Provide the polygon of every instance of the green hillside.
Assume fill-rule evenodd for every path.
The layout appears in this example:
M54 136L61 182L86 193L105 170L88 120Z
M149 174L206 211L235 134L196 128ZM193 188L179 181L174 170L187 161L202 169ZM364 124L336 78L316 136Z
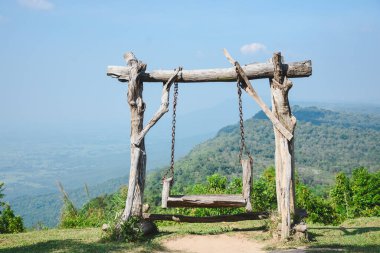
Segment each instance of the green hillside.
M310 186L319 187L331 184L336 172L341 171L349 173L355 168L362 166L366 167L373 171L380 169L380 124L380 117L373 115L335 112L314 107L302 108L295 105L293 112L297 119L297 125L295 135L296 165L297 171L302 181ZM229 177L236 176L241 176L241 168L238 161L240 131L237 124L222 128L215 137L197 146L185 157L175 164L175 186L178 191L183 191L186 187L198 183L205 182L207 175L218 173ZM272 125L261 111L252 118L245 121L246 137L246 142L254 157L254 175L259 175L265 168L274 164L274 137ZM149 176L147 185L148 191L159 193L160 188L160 179L163 172L166 168L152 172ZM153 203L159 203L159 198L148 200Z
M319 188L330 184L334 178L333 174L339 171L349 172L360 166L365 166L371 171L376 171L380 169L380 122L380 116L354 113L344 113L310 107L304 108L296 106L292 109L298 121L295 134L296 146L296 165L299 176L306 184ZM217 173L230 177L241 176L241 168L238 162L239 142L240 135L238 124L222 128L215 137L197 146L186 156L178 161L175 166L175 186L178 191L182 191L188 186L205 182L207 176ZM267 167L274 164L274 138L272 125L263 113L259 113L245 121L247 144L254 157L254 175L258 176ZM12 204L15 211L24 217L27 226L31 226L40 221L49 226L53 226L57 224L62 202L57 194L51 194L34 197L27 196L16 199ZM163 172L168 168L162 168L149 173L146 185L146 201L157 205L160 201L161 179ZM97 195L116 191L120 185L127 182L127 177L108 181L94 187L90 187L90 192L92 197ZM89 199L82 188L74 191L69 191L70 198L79 206ZM175 145L180 146L180 141Z

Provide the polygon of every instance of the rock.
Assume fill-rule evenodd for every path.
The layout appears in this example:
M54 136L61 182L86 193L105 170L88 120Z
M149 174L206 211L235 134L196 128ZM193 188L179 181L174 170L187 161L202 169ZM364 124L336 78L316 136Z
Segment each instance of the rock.
M144 213L148 212L150 208L149 204L144 204L143 207L143 213Z
M106 232L107 231L110 229L110 225L108 224L103 224L102 227L102 231Z
M307 225L305 224L297 224L294 228L295 231L304 233L305 232L307 231Z
M149 221L141 221L140 225L143 233L143 235L150 235L158 233L158 231L157 227L153 222Z

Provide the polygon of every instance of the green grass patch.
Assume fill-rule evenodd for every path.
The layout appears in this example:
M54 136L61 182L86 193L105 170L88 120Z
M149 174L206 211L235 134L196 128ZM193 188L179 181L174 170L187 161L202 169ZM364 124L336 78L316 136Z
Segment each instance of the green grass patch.
M310 225L309 231L312 241L308 248L314 249L319 248L324 249L324 252L332 252L336 249L341 249L345 252L380 252L380 217L370 217L368 218L359 218L345 221L345 222L338 226L326 226Z
M115 243L111 242L105 243L101 243L101 232L100 228L87 228L83 229L53 229L15 234L0 235L0 253L14 253L23 252L34 253L55 252L59 253L80 252L87 253L120 252L153 252L162 250L161 246L157 243L155 239L149 240L143 243Z
M303 243L292 241L283 244L278 243L266 248L270 250L281 248L285 249L301 247L306 247L306 252L373 252L380 253L380 217L364 217L360 218L352 219L346 221L338 226L318 224L308 224L308 230L310 241L306 243Z
M308 230L312 239L309 243L289 242L285 244L277 244L272 241L269 233L266 229L266 225L265 221L248 221L232 223L196 224L182 223L165 223L159 224L160 234L143 242L129 243L101 242L102 234L100 228L68 229L53 229L37 231L33 231L16 234L6 234L0 235L0 253L36 252L40 253L49 252L55 252L59 253L68 252L140 252L167 252L161 245L163 239L169 240L178 236L183 236L187 234L196 234L201 235L226 233L231 235L239 233L244 234L250 239L262 241L271 246L269 249L306 247L306 252L380 252L380 217L371 217L348 220L339 226L328 226L316 224L310 224Z

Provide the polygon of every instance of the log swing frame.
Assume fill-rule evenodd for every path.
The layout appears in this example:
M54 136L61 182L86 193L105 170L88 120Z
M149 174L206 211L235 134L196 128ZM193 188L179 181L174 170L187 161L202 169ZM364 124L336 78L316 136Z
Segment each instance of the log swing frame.
M176 110L178 102L177 103L178 93L178 82L174 81L173 103L172 116L172 124L171 157L170 166L164 174L162 181L163 185L162 189L161 208L176 207L198 207L202 208L207 207L245 207L247 212L252 212L251 197L251 191L253 179L252 172L253 159L245 144L245 137L242 100L241 95L242 95L241 86L243 86L242 81L238 77L237 84L237 89L239 108L240 138L240 145L239 160L242 166L242 194L219 194L197 195L180 195L170 196L170 190L174 182L175 146L176 122ZM242 159L244 150L248 159ZM175 81L178 77L178 71L175 74ZM183 67L179 67L180 72Z
M224 206L245 206L248 212L236 215L205 217L193 217L176 215L143 213L143 196L145 184L146 166L146 155L144 138L148 132L169 109L169 91L174 82L183 83L224 82L241 81L241 88L252 97L271 121L273 125L275 140L276 189L278 212L281 217L281 239L285 240L290 236L291 226L291 214L295 213L295 191L294 132L296 120L291 111L288 98L288 93L293 84L289 78L309 77L312 73L311 60L284 64L280 52L274 53L270 62L250 64L243 66L233 59L225 49L224 54L233 67L221 69L189 70L183 70L179 67L175 70L160 70L146 73L146 65L137 59L132 52L125 53L124 58L129 66L108 66L107 75L117 79L122 82L128 82L128 102L131 113L131 160L128 193L125 208L120 218L120 222L124 222L132 216L137 216L149 220L172 220L182 222L218 222L225 221L229 222L243 220L267 218L267 213L251 213L249 198L252 181L246 183L249 191L243 191L243 196L236 195L227 201ZM143 99L143 82L162 82L163 86L160 106L158 110L147 124L143 125L145 106ZM261 99L249 80L269 78L271 92L272 110ZM191 200L185 201L177 199L170 202L169 190L170 180L165 184L164 180L163 191L167 192L168 206L172 204L184 206L194 206ZM245 169L251 173L242 179L252 179L252 169ZM212 207L209 197L204 207ZM200 196L195 199L199 206ZM232 204L235 200L239 204ZM244 169L244 160L241 161ZM224 205L219 203L215 206ZM224 199L226 195L222 195Z

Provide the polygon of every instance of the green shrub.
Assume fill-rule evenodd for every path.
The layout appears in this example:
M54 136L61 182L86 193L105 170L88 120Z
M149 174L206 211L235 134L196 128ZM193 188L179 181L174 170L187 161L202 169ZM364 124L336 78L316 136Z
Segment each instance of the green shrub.
M111 224L110 228L108 229L102 237L102 240L107 242L108 241L131 242L135 242L140 241L144 239L143 234L141 223L141 218L132 216L126 221L119 226L115 224ZM114 220L118 220L118 217L117 219Z
M277 208L276 188L275 175L275 171L274 167L268 167L258 179L254 181L253 185L252 198L252 203L254 211L271 211Z
M335 184L330 192L330 198L333 206L339 215L341 220L348 218L367 216L380 216L380 172L371 173L365 168L361 167L354 170L351 179L343 173L338 173L336 177Z
M20 216L16 216L10 206L10 205L2 201L2 199L4 196L3 192L4 188L4 183L0 182L0 233L16 233L23 232L24 230L23 221L21 217Z
M76 208L72 201L64 190L62 185L59 183L59 187L62 194L63 202L63 206L59 226L63 228L70 228L93 227L99 227L105 223L109 223L114 220L117 213L124 208L125 200L127 193L127 186L122 186L117 193L109 195L103 195L92 199L88 202L80 209Z
M296 203L297 207L303 208L307 211L308 215L307 221L314 223L332 224L336 224L340 221L337 214L329 201L324 200L321 196L316 196L306 185L300 184L296 184Z
M365 168L361 167L354 170L351 180L352 199L354 212L356 217L365 216L380 216L380 171L375 173L371 173Z
M330 192L330 197L332 205L337 213L338 213L341 219L343 220L346 218L352 218L353 216L352 199L352 193L349 179L346 175L345 173L341 172L336 175L335 184L332 188Z

